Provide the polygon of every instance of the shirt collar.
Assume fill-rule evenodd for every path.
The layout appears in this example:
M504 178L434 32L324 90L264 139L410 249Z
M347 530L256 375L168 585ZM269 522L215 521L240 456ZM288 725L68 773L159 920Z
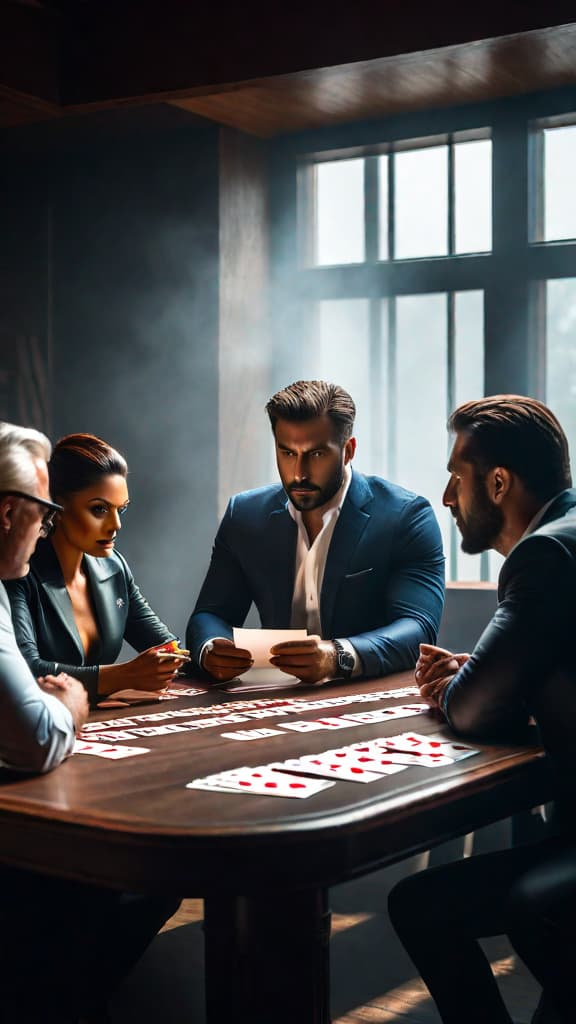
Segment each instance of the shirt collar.
M352 472L350 464L348 463L344 466L343 481L341 487L325 506L322 515L323 522L326 522L326 517L335 509L340 512L346 498L352 478ZM288 498L288 509L289 513L295 522L299 524L302 522L302 513L293 504Z
M551 506L557 499L560 495L556 495L542 506L529 523L522 536L520 539L522 539L535 531L542 521L546 513Z

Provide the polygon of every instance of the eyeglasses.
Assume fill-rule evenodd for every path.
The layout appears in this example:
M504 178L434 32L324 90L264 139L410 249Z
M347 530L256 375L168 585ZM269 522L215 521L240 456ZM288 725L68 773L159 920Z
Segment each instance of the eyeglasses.
M43 514L41 525L40 532L43 537L47 537L54 524L55 517L57 512L63 511L63 507L57 503L17 490L0 492L0 494L14 496L30 501L34 502L49 510Z

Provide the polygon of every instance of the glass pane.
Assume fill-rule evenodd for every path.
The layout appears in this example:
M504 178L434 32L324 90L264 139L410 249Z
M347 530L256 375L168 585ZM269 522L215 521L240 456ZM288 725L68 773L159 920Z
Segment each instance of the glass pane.
M544 240L553 240L576 238L576 190L574 184L576 180L576 125L544 130Z
M488 575L491 582L497 582L500 571L505 561L504 557L495 550L491 550L489 553L488 563L489 561L489 571Z
M358 443L357 452L354 459L354 467L362 472L371 473L375 472L372 460L372 440L371 393L372 379L370 359L369 306L368 299L328 300L317 303L317 344L309 348L309 362L298 361L291 379L323 379L339 384L351 394L357 407L355 433Z
M455 309L454 384L454 408L467 401L484 396L484 299L482 291L457 292L454 297ZM456 552L456 564L451 566L452 578L459 580L476 581L481 579L481 555L466 555L460 548L461 538L449 512L445 510L450 517L450 523L453 533L451 550Z
M388 176L389 159L387 155L379 156L378 162L379 170L379 246L378 251L380 260L386 260L389 258L388 235Z
M448 197L447 146L441 146L396 153L395 161L395 258L413 258L446 255L448 251Z
M489 251L492 247L492 140L478 140L455 144L454 151L455 192L455 253L463 253Z
M447 305L445 294L432 294L397 298L397 346L396 355L397 377L396 397L397 403L397 482L430 500L441 527L445 552L449 552L450 522L441 501L446 481L446 466L448 442L446 428L447 390Z
M316 164L315 169L316 199L316 218L315 261L317 265L331 265L363 262L365 258L364 225L364 160L359 158Z
M558 418L567 436L572 454L576 451L576 278L553 280L547 281L547 389L546 400Z

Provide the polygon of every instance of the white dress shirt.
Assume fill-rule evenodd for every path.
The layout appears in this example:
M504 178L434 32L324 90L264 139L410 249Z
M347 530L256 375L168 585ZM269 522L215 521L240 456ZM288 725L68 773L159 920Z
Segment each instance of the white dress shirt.
M74 722L71 713L57 697L42 691L21 654L16 642L12 623L9 600L4 586L0 581L0 764L15 769L25 771L47 771L55 767L73 750L75 738Z
M326 505L322 517L323 527L311 545L301 512L288 500L288 511L298 527L298 535L296 544L294 586L292 601L291 620L291 628L307 628L309 634L323 636L320 612L320 599L327 558L334 531L352 479L351 465L346 464L344 468L344 478L340 489ZM360 659L355 649L347 638L338 638L343 647L351 653L354 658L354 666L353 675L359 675L362 669Z

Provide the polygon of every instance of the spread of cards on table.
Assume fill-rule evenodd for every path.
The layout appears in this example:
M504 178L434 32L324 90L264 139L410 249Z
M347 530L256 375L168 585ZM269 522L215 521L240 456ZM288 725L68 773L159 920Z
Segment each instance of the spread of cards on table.
M407 697L419 694L417 687L405 687L400 689L366 693L359 693L316 700L297 698L266 698L244 701L236 701L204 707L170 709L87 723L80 732L74 752L113 758L131 756L122 745L116 748L119 753L114 753L112 744L177 733L222 727L229 728L235 725L270 718L281 719L311 711L319 711L368 702L375 702L393 697ZM361 724L417 714L428 710L428 705L422 703L336 717L322 717L312 721L283 721L275 722L280 728L261 728L223 732L222 737L238 740L254 740L285 734L282 730L309 731L340 728L352 728ZM132 745L134 753L148 753L148 748ZM109 752L105 754L97 747L98 742L105 744ZM178 696L186 695L180 688Z
M246 742L286 735L290 732L323 732L351 729L419 715L430 710L426 703L410 703L367 710L348 710L353 706L395 698L404 699L420 695L417 687L408 686L369 693L356 693L316 699L279 697L227 702L205 707L167 708L146 713L87 723L77 739L74 752L114 760L147 754L151 749L142 743L148 738L206 729L220 728L222 738ZM476 752L459 744L451 745L441 737L420 737L416 732L325 751L308 757L291 759L256 769L235 768L232 781L228 772L190 783L192 789L204 788L235 792L260 792L303 797L312 795L332 785L331 778L367 782L400 771L409 764L431 767L450 764L458 758ZM267 772L266 780L253 778L248 786L245 776L238 779L237 772ZM304 770L304 762L307 770L301 779L284 781L280 776ZM310 712L320 713L311 720L295 717ZM239 724L253 727L238 729Z
M427 736L408 732L395 736L378 738L345 747L254 767L241 767L194 780L186 788L217 792L226 792L301 798L309 797L335 784L331 780L355 782L364 784L377 781L384 776L398 773L413 765L429 768L446 765L477 754L477 750L466 745L446 740L441 736Z

